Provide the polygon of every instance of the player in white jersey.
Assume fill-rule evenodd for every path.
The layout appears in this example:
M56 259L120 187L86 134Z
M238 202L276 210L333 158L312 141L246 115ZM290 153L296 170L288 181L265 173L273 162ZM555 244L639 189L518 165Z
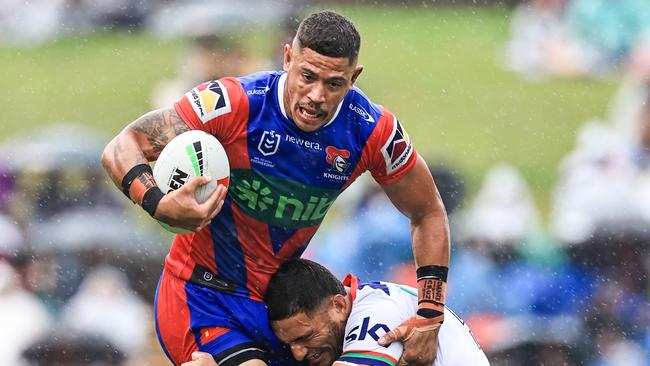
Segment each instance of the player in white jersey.
M347 366L351 365L396 366L403 350L403 344L395 342L386 347L380 346L377 342L380 337L413 316L417 310L417 290L407 286L385 282L359 283L356 277L349 274L341 284L331 272L317 263L303 259L293 259L284 263L271 279L266 297L272 327L279 339L289 345L294 356L299 361L304 360L311 366ZM435 366L481 366L490 364L465 323L449 309L445 307L445 319L439 333ZM197 352L192 358L196 360L183 365L215 365L214 360Z
M324 267L314 262L302 259L296 259L284 263L272 278L266 296L266 300L273 329L279 339L290 345L295 359L308 361L310 365L328 365L342 366L346 365L395 366L403 351L402 343L395 342L386 347L378 345L379 338L417 313L418 303L417 290L410 287L386 282L359 283L356 277L348 275L342 284ZM465 365L478 366L489 365L487 358L463 321L446 307L445 319L440 329L437 347L436 366L456 366Z
M377 341L381 335L400 324L406 319L410 318L417 310L417 290L411 287L385 282L358 283L357 278L349 274L343 282L352 303L352 308L345 329L345 338L341 355L337 362L380 366L389 365L395 366L403 350L403 343L395 342L386 348L378 345ZM487 359L465 323L453 312L449 308L445 308L445 320L439 332L437 355L434 366L488 365Z

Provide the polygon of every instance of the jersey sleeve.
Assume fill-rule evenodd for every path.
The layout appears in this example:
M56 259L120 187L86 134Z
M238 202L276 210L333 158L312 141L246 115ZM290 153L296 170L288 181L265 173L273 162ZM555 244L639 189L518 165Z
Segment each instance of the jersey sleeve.
M394 342L386 347L380 346L377 342L381 336L402 323L403 314L397 303L387 296L372 295L368 298L354 303L350 316L347 322L343 352L337 361L375 366L395 366L403 350L402 342Z
M399 121L391 112L382 107L382 115L377 122L378 124L369 139L368 144L367 168L378 183L382 185L392 183L397 181L402 177L415 165L417 158L417 154L408 134Z
M220 142L225 143L232 141L238 131L245 122L248 112L248 99L239 81L235 78L229 77L206 82L198 85L184 95L174 106L176 111L179 115L191 129L202 130L215 136Z

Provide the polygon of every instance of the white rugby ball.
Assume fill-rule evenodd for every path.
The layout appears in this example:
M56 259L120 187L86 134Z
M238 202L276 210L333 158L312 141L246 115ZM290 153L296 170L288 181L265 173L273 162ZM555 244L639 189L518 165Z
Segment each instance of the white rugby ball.
M181 187L193 177L202 176L208 176L212 178L209 183L198 188L196 192L196 198L199 203L205 202L216 189L218 183L228 187L230 170L228 158L222 145L215 137L203 131L193 130L181 134L172 139L163 149L153 169L154 179L162 192L166 194ZM190 233L191 231L171 226L159 221L162 226L169 231L176 233Z

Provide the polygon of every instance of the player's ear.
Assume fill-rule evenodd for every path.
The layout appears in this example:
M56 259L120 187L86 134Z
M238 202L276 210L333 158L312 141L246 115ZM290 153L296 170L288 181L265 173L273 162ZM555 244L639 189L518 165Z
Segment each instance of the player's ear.
M363 66L361 65L357 65L359 66L356 66L351 79L351 85L355 85L354 84L361 73L363 70Z
M334 309L337 313L345 313L347 309L347 304L346 299L343 295L339 294L333 296L331 300L331 304Z
M284 45L284 49L283 56L284 54L283 66L283 70L288 73L291 61L292 53L292 47L289 43Z

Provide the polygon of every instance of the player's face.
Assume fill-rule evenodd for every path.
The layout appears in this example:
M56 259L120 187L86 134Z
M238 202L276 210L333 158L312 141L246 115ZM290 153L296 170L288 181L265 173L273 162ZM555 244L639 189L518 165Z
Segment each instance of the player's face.
M287 77L284 94L284 107L287 114L301 130L308 132L313 131L324 125L332 119L340 103L346 94L351 88L362 70L362 66L350 65L348 58L335 58L322 55L308 48L300 48L295 41L293 46L285 45L284 56L284 69L287 73Z
M346 320L344 314L329 306L324 310L310 316L303 312L283 320L271 322L275 333L282 342L289 345L294 358L299 361L306 360L310 366L329 366L342 354L343 339Z

